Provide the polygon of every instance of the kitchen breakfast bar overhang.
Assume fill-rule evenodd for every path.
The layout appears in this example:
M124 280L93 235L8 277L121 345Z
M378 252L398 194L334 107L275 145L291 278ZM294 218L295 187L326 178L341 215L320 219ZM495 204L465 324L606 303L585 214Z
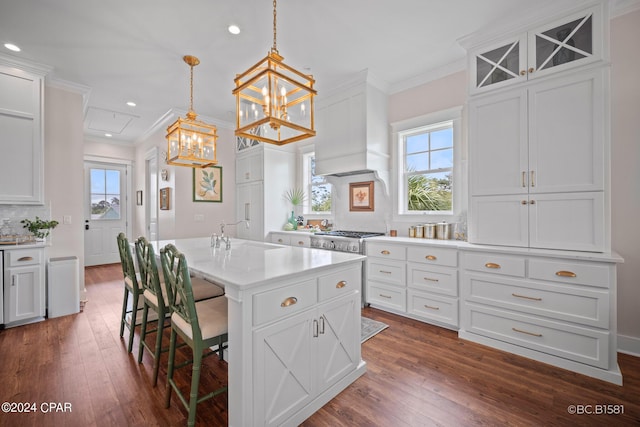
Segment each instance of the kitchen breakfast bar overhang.
M174 244L186 257L190 272L224 287L228 303L228 414L228 425L235 427L266 425L298 425L366 372L366 363L361 359L360 328L360 296L364 256L347 253L278 245L237 239L232 240L230 249L212 247L209 238L192 238L154 242L156 253L168 243Z

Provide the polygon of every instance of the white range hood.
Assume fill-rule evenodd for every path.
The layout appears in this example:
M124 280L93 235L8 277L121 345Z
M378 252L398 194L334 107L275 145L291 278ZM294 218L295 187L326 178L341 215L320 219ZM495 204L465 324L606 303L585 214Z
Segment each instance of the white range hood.
M390 164L389 138L386 87L373 79L369 71L365 70L358 74L354 80L324 96L318 95L316 118L317 135L314 140L315 152L315 172L320 175L343 176L357 175L372 172L384 183L386 192L390 186L388 181Z

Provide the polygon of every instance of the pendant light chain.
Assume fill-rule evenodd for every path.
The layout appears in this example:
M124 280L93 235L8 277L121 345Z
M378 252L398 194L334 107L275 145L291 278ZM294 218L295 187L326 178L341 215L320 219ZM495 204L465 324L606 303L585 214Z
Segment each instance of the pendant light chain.
M273 43L272 52L277 53L278 53L276 39L277 32L276 27L276 20L277 22L276 15L276 0L273 0Z
M194 65L190 65L190 111L193 111L193 71Z

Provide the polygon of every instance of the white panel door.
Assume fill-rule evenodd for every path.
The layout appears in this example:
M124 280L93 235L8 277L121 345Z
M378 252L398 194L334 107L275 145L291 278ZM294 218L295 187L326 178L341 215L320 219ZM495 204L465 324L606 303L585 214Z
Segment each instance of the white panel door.
M320 373L318 388L319 393L332 385L347 373L354 370L360 360L360 317L358 313L360 309L360 298L357 292L351 298L341 299L321 306L320 310L317 354L318 358L317 363Z
M530 248L541 248L586 251L602 251L604 246L605 215L604 208L604 192L586 192L579 193L538 194L530 196L529 209Z
M527 94L525 89L519 89L496 95L485 97L472 101L469 106L469 114L470 126L469 134L470 164L470 177L471 195L527 194L527 176L528 164L527 141Z
M265 327L254 332L254 372L253 376L254 392L254 406L255 414L254 425L280 425L283 419L308 403L314 396L314 380L312 375L316 371L310 368L315 359L314 348L312 325L316 311L312 310L294 316L270 326Z
M121 232L127 233L127 204L128 196L126 192L127 171L126 166L121 165L85 162L85 266L115 263L120 262L116 237Z
M475 243L527 247L529 243L528 220L528 201L526 195L511 195L509 196L477 196L471 198L470 215L469 242Z
M532 86L529 92L529 160L530 170L529 193L540 193L586 191L604 191L605 138L604 125L603 78L601 69L585 73L576 74L560 79L556 79Z

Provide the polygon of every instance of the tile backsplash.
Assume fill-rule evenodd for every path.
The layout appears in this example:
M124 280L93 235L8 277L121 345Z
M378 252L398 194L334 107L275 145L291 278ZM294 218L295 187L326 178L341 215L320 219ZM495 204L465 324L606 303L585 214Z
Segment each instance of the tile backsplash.
M25 205L0 205L0 224L6 219L10 220L10 222L16 234L28 234L28 230L24 229L20 221L27 218L29 219L33 219L37 216L45 220L51 220L51 210L50 205L39 205L35 206Z

